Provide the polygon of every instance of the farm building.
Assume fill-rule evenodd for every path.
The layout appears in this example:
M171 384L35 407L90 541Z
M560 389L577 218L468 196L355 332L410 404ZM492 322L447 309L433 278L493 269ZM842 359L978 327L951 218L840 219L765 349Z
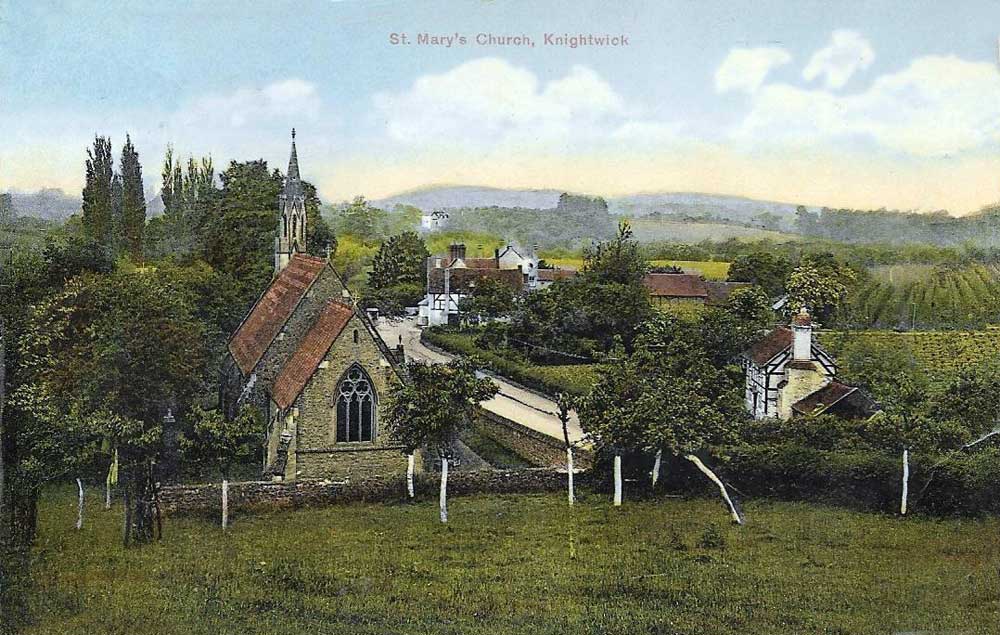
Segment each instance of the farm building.
M748 283L711 281L705 280L701 275L678 273L649 273L643 279L643 284L647 289L654 304L659 305L687 302L715 306L724 304L735 289L752 286Z
M771 417L789 419L795 416L828 413L850 418L871 415L876 407L867 394L856 388L839 382L836 378L836 365L834 359L814 341L811 318L804 308L792 319L790 327L781 326L768 333L742 355L742 364L745 375L745 406L755 419Z
M357 307L343 282L328 260L304 254L306 214L293 133L289 172L280 198L279 235L274 249L275 276L230 339L220 394L224 411L231 418L243 404L257 406L266 420L265 474L277 480L344 478L406 470L406 461L399 447L391 445L381 430L380 400L392 383L398 380L393 355L365 315Z

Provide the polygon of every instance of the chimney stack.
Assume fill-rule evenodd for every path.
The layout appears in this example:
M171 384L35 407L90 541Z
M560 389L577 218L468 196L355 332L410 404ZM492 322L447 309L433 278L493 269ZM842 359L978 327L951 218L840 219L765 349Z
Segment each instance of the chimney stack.
M465 259L466 255L466 248L464 243L454 243L450 245L449 252L449 256L452 261L460 259Z
M798 361L807 361L811 359L812 333L812 327L811 318L805 306L792 318L793 342L793 360Z

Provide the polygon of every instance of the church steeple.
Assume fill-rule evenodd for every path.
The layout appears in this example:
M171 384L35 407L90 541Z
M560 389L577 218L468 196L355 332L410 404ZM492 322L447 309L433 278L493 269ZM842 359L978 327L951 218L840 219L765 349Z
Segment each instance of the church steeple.
M306 244L306 222L305 199L299 169L295 139L296 134L293 127L289 166L282 192L279 196L279 214L278 235L275 240L275 250L274 257L276 274L286 266L294 253L304 252Z

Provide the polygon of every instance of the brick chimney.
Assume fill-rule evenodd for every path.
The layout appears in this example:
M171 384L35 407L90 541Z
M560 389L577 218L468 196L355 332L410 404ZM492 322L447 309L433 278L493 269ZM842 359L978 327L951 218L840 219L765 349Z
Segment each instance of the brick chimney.
M452 262L459 259L465 259L466 255L466 247L464 243L452 243L449 248L449 257Z
M787 362L784 371L784 379L779 386L777 409L778 418L789 419L792 415L792 405L831 382L831 378L820 364L812 359L812 327L811 318L806 308L802 307L792 319L791 328L793 332L792 351L792 359Z
M812 328L811 317L804 305L792 319L793 341L793 360L800 361L806 361L811 359L812 333Z

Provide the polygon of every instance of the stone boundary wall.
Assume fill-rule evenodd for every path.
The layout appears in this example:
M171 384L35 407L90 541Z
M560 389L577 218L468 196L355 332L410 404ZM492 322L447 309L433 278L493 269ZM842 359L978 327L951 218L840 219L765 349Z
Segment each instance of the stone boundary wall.
M480 433L512 451L531 464L539 467L560 468L565 470L566 455L564 442L560 440L480 407L476 424ZM588 469L592 466L593 456L591 451L577 447L574 451L574 468L579 469Z
M285 508L317 507L354 502L403 502L407 500L405 474L388 477L374 477L359 481L300 481L292 483L277 483L258 481L229 483L229 510L233 516ZM448 484L449 497L486 493L494 494L537 493L565 490L567 477L565 470L545 468L516 470L497 470L457 471L449 473ZM193 514L216 515L221 513L221 483L169 486L160 489L160 505L164 514ZM415 478L415 494L417 499L432 499L437 497L439 490L439 475L435 473L416 473Z

